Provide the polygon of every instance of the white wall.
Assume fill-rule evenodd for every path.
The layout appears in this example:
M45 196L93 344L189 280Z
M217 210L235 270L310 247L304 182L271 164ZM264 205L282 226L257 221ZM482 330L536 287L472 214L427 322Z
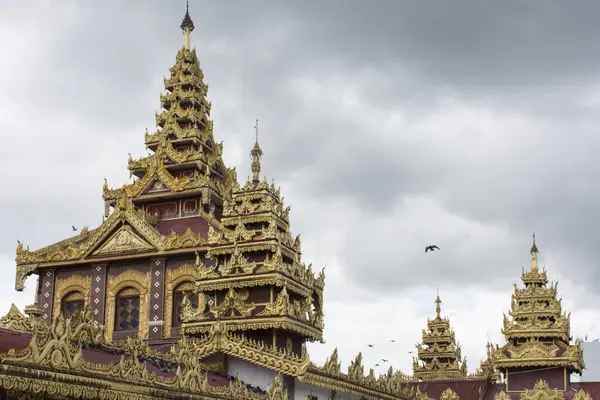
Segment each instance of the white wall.
M296 378L295 385L295 393L294 400L305 400L307 395L311 394L311 390L313 396L317 397L318 400L329 400L330 398L331 391L327 389L322 388L309 385L301 382ZM359 397L343 393L338 392L337 395L336 400L360 400Z
M276 372L256 365L246 361L229 356L228 357L227 364L228 370L227 374L236 377L244 382L253 386L258 387L264 390L269 386L276 376Z
M582 345L585 367L586 367L583 371L582 375L579 379L580 382L585 382L600 381L600 341L598 342L583 342Z

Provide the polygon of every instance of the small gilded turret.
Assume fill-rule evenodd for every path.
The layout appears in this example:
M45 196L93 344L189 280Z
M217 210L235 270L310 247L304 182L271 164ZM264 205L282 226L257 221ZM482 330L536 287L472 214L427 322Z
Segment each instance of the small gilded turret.
M188 50L190 49L190 36L191 32L194 30L194 24L190 16L189 11L189 5L186 1L186 12L183 20L180 26L184 34L184 48Z
M258 119L256 119L256 123L254 127L255 131L255 143L250 153L252 161L251 166L253 177L252 182L256 184L260 183L260 174L261 168L260 159L263 154L262 150L259 145L258 140Z
M557 284L548 282L546 271L538 267L538 251L534 233L532 246L530 250L531 258L531 268L527 270L523 269L521 278L525 288L515 287L512 297L511 306L509 317L505 316L502 332L505 336L506 344L492 354L493 369L509 374L522 368L553 368L566 369L565 373L576 372L580 373L583 367L582 351L578 344L571 344L570 325L570 316L562 310L561 300L557 298Z
M417 345L418 354L413 363L413 374L415 378L425 381L447 379L463 379L467 377L466 368L466 362L462 359L460 346L456 343L454 331L450 327L449 318L441 318L441 300L438 292L435 302L436 306L436 318L427 320L427 329L422 332L422 344Z

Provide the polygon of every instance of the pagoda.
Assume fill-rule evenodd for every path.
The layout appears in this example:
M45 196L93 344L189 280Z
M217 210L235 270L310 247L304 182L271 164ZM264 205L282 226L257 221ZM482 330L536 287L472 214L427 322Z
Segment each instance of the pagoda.
M462 359L460 345L456 343L454 330L451 327L448 317L441 318L441 300L438 293L435 301L436 307L436 314L435 318L427 320L427 329L422 329L422 343L416 345L418 352L417 357L413 359L413 377L421 381L456 379L465 379L467 376L467 369L466 360Z
M322 341L324 271L316 278L310 265L306 266L301 260L300 237L291 237L289 221L290 206L285 207L279 189L272 183L259 179L261 168L260 159L263 153L258 142L258 119L255 126L256 140L251 152L252 162L252 175L243 186L235 184L230 197L225 200L220 221L221 229L208 228L208 250L203 261L197 259L198 274L195 293L200 299L196 308L190 303L184 312L182 329L186 334L195 335L208 332L215 320L227 321L228 329L242 332L245 336L264 343L268 343L291 354L301 355L304 341Z
M552 375L549 383L553 389L566 390L572 372L581 374L584 367L583 355L579 340L571 344L570 325L570 315L562 311L561 300L557 298L557 284L553 283L549 285L545 269L540 270L538 266L538 249L533 234L533 244L530 251L531 257L531 266L529 270L522 269L521 279L525 288L518 288L515 282L509 319L505 314L502 332L505 337L506 345L492 350L491 358L494 368L502 372L505 378L507 391L517 391L531 388L538 378L542 370L545 376Z

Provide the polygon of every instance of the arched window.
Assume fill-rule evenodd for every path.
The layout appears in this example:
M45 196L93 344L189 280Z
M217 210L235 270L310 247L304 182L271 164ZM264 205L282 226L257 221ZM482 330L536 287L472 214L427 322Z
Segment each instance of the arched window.
M120 291L117 296L115 307L115 331L137 331L139 327L140 294L138 290L132 287L128 287Z
M70 318L72 322L75 322L75 316L84 309L85 303L84 296L81 292L77 291L71 291L64 296L61 300L62 312L64 318L66 319Z
M182 321L181 315L182 305L184 294L189 299L191 304L194 309L198 309L198 293L194 292L194 282L183 282L174 289L173 294L172 324L172 327L176 328L181 327Z

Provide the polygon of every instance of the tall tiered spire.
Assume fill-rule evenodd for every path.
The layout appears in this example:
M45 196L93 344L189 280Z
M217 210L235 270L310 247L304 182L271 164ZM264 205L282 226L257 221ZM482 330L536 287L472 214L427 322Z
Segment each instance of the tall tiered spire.
M208 85L204 81L204 77L195 49L190 49L190 33L195 29L187 7L181 26L184 34L184 46L178 51L175 64L170 69L170 77L163 79L166 93L160 95L160 99L162 110L155 114L157 129L153 134L146 131L145 142L148 149L155 154L135 160L130 157L129 166L131 174L139 178L136 182L116 190L111 190L105 184L104 195L107 210L117 204L119 198L125 196L134 199L134 204L138 197L159 194L164 197L167 192L185 193L190 196L201 195L203 205L207 210L221 203L226 198L237 179L234 169L230 169L225 166L222 159L222 144L216 143L213 133L213 124L210 118L211 103L207 100Z
M466 361L462 359L460 346L455 342L455 334L450 326L449 319L441 317L441 301L438 288L437 296L435 300L436 310L436 318L427 320L427 330L422 330L422 344L417 344L418 356L413 361L413 373L414 377L423 381L449 379L461 379L466 378L467 372Z
M259 121L257 118L254 126L255 132L255 143L250 153L252 160L251 168L253 175L252 182L256 184L260 183L260 174L261 168L260 159L263 153L259 145L258 140L258 125Z
M511 309L509 313L510 319L504 316L504 327L502 331L507 343L502 347L493 351L492 360L494 367L505 372L511 368L534 367L565 367L571 372L581 372L583 365L582 352L578 342L571 344L570 327L570 315L562 311L561 300L557 298L557 284L553 283L548 287L548 281L545 269L540 270L538 266L538 248L536 244L534 233L532 246L530 251L531 259L531 266L529 270L523 269L521 279L525 287L521 289L514 283L514 293L512 297Z

